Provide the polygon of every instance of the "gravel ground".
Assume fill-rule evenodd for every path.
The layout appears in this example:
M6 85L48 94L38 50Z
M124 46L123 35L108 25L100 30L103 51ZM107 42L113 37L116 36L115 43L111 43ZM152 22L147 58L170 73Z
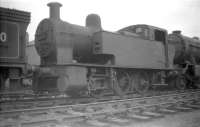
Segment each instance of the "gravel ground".
M134 121L133 124L126 126L127 127L200 127L200 110L194 110L196 111L189 112L179 113L167 115L165 115L165 117L149 121Z
M168 114L164 115L164 117L157 118L148 120L140 120L130 119L132 120L125 124L115 124L110 123L109 125L103 126L101 127L200 127L200 110L195 110L191 111L185 112L180 112L172 114ZM61 126L55 126L58 127L99 127L97 123L92 125L92 126L85 125L85 124L81 122L81 123L75 125L69 126L65 126L67 125L63 123Z

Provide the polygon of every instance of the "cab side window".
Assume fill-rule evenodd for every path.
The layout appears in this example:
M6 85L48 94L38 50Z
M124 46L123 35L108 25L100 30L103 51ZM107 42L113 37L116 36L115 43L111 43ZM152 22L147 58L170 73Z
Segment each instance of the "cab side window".
M154 33L154 39L157 41L165 42L165 38L166 40L165 36L165 32L160 30L155 30Z

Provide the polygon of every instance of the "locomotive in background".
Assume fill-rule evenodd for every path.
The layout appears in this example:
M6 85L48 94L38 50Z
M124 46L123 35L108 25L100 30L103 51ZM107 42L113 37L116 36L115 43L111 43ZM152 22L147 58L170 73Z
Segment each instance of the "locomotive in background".
M25 51L26 45L26 41L28 41L27 36L26 30L28 25L30 21L30 13L22 11L11 9L4 8L0 8L0 91L12 91L21 90L21 82L22 77L25 73L26 69L26 56Z
M155 86L171 86L180 89L185 89L189 83L196 87L199 82L200 71L199 62L200 42L198 39L188 38L176 33L176 32L169 35L165 29L160 28L147 25L135 25L124 28L115 33L102 30L100 17L95 14L88 15L86 19L86 27L71 24L60 19L60 7L63 6L59 3L49 3L50 11L50 17L41 21L37 28L35 36L35 47L41 59L41 67L35 71L33 81L33 87L34 91L53 91L66 92L68 95L73 96L88 94L95 96L101 96L107 92L105 91L111 91L120 96L133 92L144 93ZM191 57L196 61L195 63L190 59ZM186 56L180 56L180 54L184 55ZM180 65L185 64L185 66Z
M191 38L181 35L181 31L173 31L173 33L168 35L168 41L173 44L175 48L175 52L174 61L173 60L174 65L177 65L177 67L182 69L184 77L185 82L187 86L187 87L191 87L195 88L199 86L195 85L200 83L200 41L198 37L195 37Z

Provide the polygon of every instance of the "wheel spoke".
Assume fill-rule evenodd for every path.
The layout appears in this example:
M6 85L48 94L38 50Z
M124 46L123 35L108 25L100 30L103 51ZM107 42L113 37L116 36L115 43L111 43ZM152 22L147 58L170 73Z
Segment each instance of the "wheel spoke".
M134 89L137 93L143 94L147 92L150 86L150 84L148 76L145 72L140 72L142 73L139 73L132 77L132 85Z
M89 78L88 83L88 89L89 95L93 97L98 98L102 97L103 95L104 90L98 87L99 83L103 83L101 82L97 82L99 81L92 78Z
M130 92L131 89L130 78L128 74L129 73L123 72L119 72L117 78L119 86L122 92L126 93L125 94L129 92Z
M186 84L187 82L185 78L181 76L179 77L177 77L176 82L175 84L177 89L182 90L186 89Z
M114 93L121 97L122 97L127 94L131 91L131 87L130 78L127 72L123 71L118 71L115 76L114 76L112 80L113 88Z

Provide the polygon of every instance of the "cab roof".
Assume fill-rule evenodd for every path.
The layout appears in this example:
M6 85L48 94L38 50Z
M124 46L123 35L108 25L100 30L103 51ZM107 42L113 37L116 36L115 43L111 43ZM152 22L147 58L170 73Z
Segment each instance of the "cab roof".
M167 32L167 30L162 28L156 27L151 25L143 24L137 24L135 25L131 25L126 27L119 30L117 31L124 31L135 28L136 27L141 27L151 29L155 30L154 29Z

